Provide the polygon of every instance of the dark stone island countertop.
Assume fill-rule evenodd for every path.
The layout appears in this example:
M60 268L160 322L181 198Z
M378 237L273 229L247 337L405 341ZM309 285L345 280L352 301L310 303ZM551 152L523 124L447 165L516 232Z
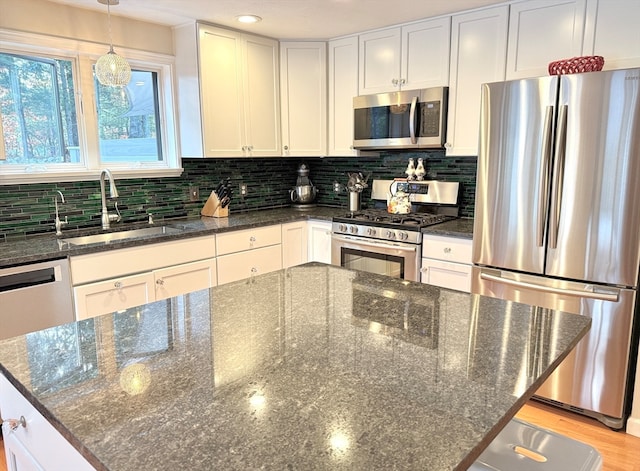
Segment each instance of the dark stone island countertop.
M229 217L223 218L200 217L163 220L157 220L155 226L168 226L181 229L178 233L164 234L134 238L107 243L97 243L88 245L76 246L65 243L64 239L83 235L103 233L101 228L78 230L63 230L62 237L56 237L53 231L47 235L36 236L0 243L0 268L17 265L64 258L68 256L79 255L142 245L185 238L245 229L275 224L281 224L310 219L331 221L334 216L342 216L347 212L345 208L316 206L308 209L298 210L291 208L265 209L238 213L230 213ZM473 219L457 219L426 228L422 232L456 237L471 238L473 229ZM151 226L147 224L125 224L115 223L108 232L114 232Z
M414 469L436 471L467 468L589 329L590 318L320 264L312 263L94 318L22 336L0 342L0 370L84 457L99 470L130 471L185 469L192 471L265 469L320 470ZM554 325L554 336L544 335L547 325Z

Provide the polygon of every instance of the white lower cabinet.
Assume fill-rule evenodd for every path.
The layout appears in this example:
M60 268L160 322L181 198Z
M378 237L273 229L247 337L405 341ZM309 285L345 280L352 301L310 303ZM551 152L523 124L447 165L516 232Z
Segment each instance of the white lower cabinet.
M282 244L274 245L231 254L227 255L219 256L217 260L218 278L218 284L220 285L275 271L282 268Z
M145 304L154 301L154 280L152 272L125 276L78 286L73 288L76 316L77 320L85 319Z
M430 235L425 235L423 239L423 246L421 274L421 282L432 285L466 292L470 292L471 286L472 251L472 241L468 239Z
M308 240L308 261L311 262L313 261L331 264L331 235L332 223L328 221L311 220L307 222Z
M72 257L70 261L76 319L83 319L117 311L197 290L215 286L217 281L215 256L216 252L215 236L205 236L128 248Z
M282 268L287 268L305 263L308 261L307 249L308 245L307 240L307 222L305 221L282 224Z
M94 470L92 465L30 404L4 376L0 374L0 408L3 420L2 431L6 457L9 471L56 471L71 470L75 471ZM10 419L20 420L24 418L23 424L19 424L13 431L8 423Z
M281 224L271 226L261 227L218 234L216 239L218 252L217 263L218 285L223 284L282 269L282 239Z

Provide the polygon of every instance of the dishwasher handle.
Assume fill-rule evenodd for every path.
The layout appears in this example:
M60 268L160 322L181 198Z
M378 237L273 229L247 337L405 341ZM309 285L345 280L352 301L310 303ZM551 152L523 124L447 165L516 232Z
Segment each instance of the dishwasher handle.
M7 292L54 282L59 278L59 267L48 267L46 268L32 270L4 275L0 275L0 292Z

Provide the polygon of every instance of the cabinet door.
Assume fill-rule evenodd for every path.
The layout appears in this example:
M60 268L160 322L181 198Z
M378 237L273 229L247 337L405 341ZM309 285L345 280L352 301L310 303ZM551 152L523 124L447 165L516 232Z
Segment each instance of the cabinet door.
M478 150L480 103L480 85L489 82L503 81L505 76L506 52L507 48L508 6L500 6L470 13L452 16L451 65L447 139L446 154L452 156L477 156Z
M401 77L406 82L402 85L402 89L418 89L439 86L447 86L449 82L450 38L451 17L445 17L421 22L402 27L402 46Z
M587 0L587 8L583 54L588 55L599 55L605 58L604 70L640 67L640 28L638 24L640 17L640 2L636 0Z
M278 270L282 268L282 245L274 245L272 246L225 255L221 256L217 258L217 264L218 284L221 285L227 283L244 279Z
M508 80L548 75L548 65L551 61L579 56L582 54L582 41L584 29L585 9L586 0L566 0L562 1L534 0L511 5L509 23L509 31L506 78Z
M359 94L363 95L398 90L400 75L401 28L392 28L360 35L359 42Z
M332 222L317 221L309 221L307 226L308 234L308 261L313 261L331 264L331 232Z
M358 95L358 37L354 36L329 42L328 65L328 73L329 77L328 90L328 154L332 156L356 156L357 152L353 147L354 130L353 109L353 98Z
M191 292L216 286L217 282L215 258L184 264L154 271L155 291L155 300L159 300L168 298Z
M2 430L8 467L8 471L24 471L61 470L86 471L95 469L80 454L17 390L4 376L0 374L0 408L4 420L23 417L26 425L20 425L12 432L6 422L2 426Z
M282 225L282 268L288 268L292 266L303 264L307 262L307 222L301 221Z
M281 155L280 134L280 112L278 54L278 42L267 38L254 36L242 35L243 71L242 75L244 83L243 94L246 139L244 152L244 156L277 156ZM217 110L225 120L226 109ZM227 92L223 90L218 90L222 94Z
M243 91L241 56L242 41L240 33L204 25L199 25L199 44L200 87L204 149L204 157L240 157L245 155L244 150L246 146ZM181 113L190 113L192 110L181 110Z
M74 299L76 316L77 320L93 317L145 304L155 300L154 279L152 272L116 278L74 287Z
M280 74L281 112L283 156L326 156L327 138L326 63L326 42L281 42L280 47Z
M421 282L445 288L458 290L469 293L471 288L471 265L469 265L426 258L422 258Z

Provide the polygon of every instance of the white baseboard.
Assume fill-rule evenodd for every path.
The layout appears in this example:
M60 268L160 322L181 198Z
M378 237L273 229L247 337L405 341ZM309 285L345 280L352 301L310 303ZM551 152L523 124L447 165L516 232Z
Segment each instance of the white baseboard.
M640 437L640 418L630 417L627 421L626 429L626 433L637 437Z

